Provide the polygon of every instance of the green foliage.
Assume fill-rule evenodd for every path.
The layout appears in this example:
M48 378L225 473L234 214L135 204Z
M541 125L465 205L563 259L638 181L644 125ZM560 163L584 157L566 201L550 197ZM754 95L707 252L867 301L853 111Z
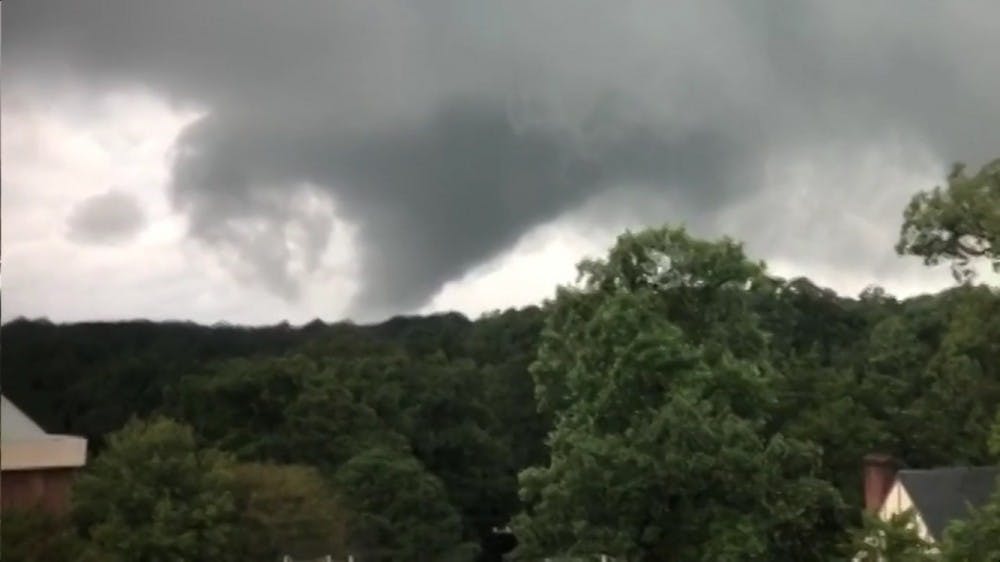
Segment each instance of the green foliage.
M213 364L199 373L182 379L172 400L174 414L194 427L199 436L221 449L234 452L242 460L310 464L330 473L354 454L373 444L388 442L402 445L401 438L387 430L372 409L356 400L351 391L327 373L322 372L316 362L301 356L253 359L235 359Z
M786 367L788 376L780 378L777 385L779 412L772 423L786 437L802 442L812 443L820 450L822 462L818 474L837 488L846 506L857 506L862 504L862 488L859 479L859 460L873 451L891 450L894 442L884 423L869 409L867 393L858 389L858 382L853 372L842 368L818 366L808 356L791 363ZM845 519L852 518L854 509L840 514Z
M982 560L1000 560L1000 479L998 479L991 497L986 504L974 509L964 518L950 523L945 531L942 551L944 562L974 562ZM1000 457L1000 408L998 408L994 425L989 438L989 446L992 454Z
M474 559L478 550L475 545L461 542L462 526L459 514L448 501L445 489L440 480L428 471L411 455L403 451L381 448L373 448L357 455L342 466L335 476L336 484L351 509L350 522L350 549L359 559L375 561L404 560L425 560L458 561Z
M240 551L244 560L279 560L285 554L298 559L311 559L331 555L339 559L346 556L347 532L347 513L316 469L306 466L259 464L241 464L234 468L234 493L240 515L239 528Z
M737 357L758 356L764 351L765 336L759 329L756 317L750 313L751 300L747 298L748 292L767 283L763 263L752 262L744 256L742 245L728 238L713 242L693 238L683 229L649 229L636 233L628 232L619 237L605 260L585 260L579 267L584 293L600 296L619 292L634 293L649 289L664 298L663 311L692 341L731 353Z
M989 502L985 505L971 511L968 516L949 525L945 532L945 538L942 549L944 562L974 562L990 560L1000 560L1000 482L998 482L995 490Z
M995 460L1000 461L1000 407L998 407L988 444L990 452L995 458Z
M584 288L559 290L533 370L542 404L554 412L555 428L550 436L551 464L522 472L522 494L530 509L516 524L523 557L611 554L630 560L681 560L816 559L823 547L814 534L807 542L800 539L838 510L839 498L829 485L816 477L817 451L811 445L766 432L775 402L774 385L777 376L765 359L765 340L750 307L749 291L762 280L762 268L745 260L738 246L726 240L715 244L692 240L681 230L653 230L621 237L607 260L583 264Z
M505 523L510 514L517 510L516 479L504 467L505 450L492 433L498 426L488 406L480 374L469 365L458 364L449 366L411 366L407 374L422 383L403 400L407 420L404 429L415 456L432 473L442 480L451 502L462 515L466 537L478 539L492 527Z
M233 493L232 463L227 456L212 449L199 449L190 429L168 419L156 419L148 422L133 421L109 437L107 449L91 462L74 487L75 518L87 537L100 552L103 559L137 562L200 560L236 560L237 529L238 513Z
M497 424L492 438L502 444L506 453L502 460L506 473L513 478L521 468L545 462L548 453L544 443L552 421L535 407L534 384L528 368L535 358L538 339L545 319L545 312L536 306L519 310L510 310L488 314L475 323L467 344L468 354L482 370L483 398Z
M143 321L107 323L103 322L57 325L44 321L16 320L4 325L2 332L4 393L50 432L78 434L87 437L96 449L101 448L105 435L120 428L133 417L148 417L161 405L165 389L196 366L205 362L227 357L282 353L303 343L310 335L305 332L293 332L283 327L244 328L221 326L208 327L187 323L158 323Z
M320 352L316 360L300 356L251 360L236 359L217 364L207 371L183 379L176 394L177 412L196 427L199 434L220 448L236 452L242 459L302 463L318 467L329 477L348 459L375 446L412 450L424 466L444 482L449 500L462 515L464 537L479 540L494 526L502 524L517 509L516 484L511 470L505 470L506 449L493 433L499 427L489 407L482 376L471 362L431 357L419 360L397 351L355 358L330 357Z
M21 510L5 509L2 516L0 548L3 558L7 562L62 562L70 560L87 562L99 560L88 549L86 543L76 536L69 521L35 510Z
M995 271L1000 272L1000 158L986 165L977 173L971 176L965 173L963 165L957 164L948 178L948 186L943 189L939 187L915 195L904 212L904 220L897 248L898 253L921 256L927 264L936 264L943 260L950 261L957 280L969 280L974 276L971 261L981 258L989 260Z
M864 526L851 532L846 555L860 562L934 562L941 559L934 551L934 545L919 536L913 511L906 511L895 515L885 521L876 516L865 514L863 520Z
M943 464L983 464L991 460L987 447L990 430L1000 398L1000 293L985 287L963 289L958 293L938 347L923 369L916 369L921 387L918 395L910 394L911 400L898 402L910 404L904 418L907 426L899 438L920 446L921 451L910 455L910 461L920 466L931 466Z

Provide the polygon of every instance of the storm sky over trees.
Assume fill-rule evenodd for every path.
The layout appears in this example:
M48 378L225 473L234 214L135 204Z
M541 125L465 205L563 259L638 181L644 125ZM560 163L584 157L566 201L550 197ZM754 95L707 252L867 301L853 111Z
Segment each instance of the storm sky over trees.
M206 293L203 301L172 310L175 318L256 320L306 319L304 310L325 302L324 316L379 318L433 304L442 291L509 253L540 227L603 233L596 244L571 245L559 259L569 264L606 246L623 224L684 223L706 235L734 234L766 259L812 271L840 290L857 291L860 277L877 279L910 292L929 287L888 251L898 210L917 182L935 181L955 159L981 165L999 141L1000 66L995 4L984 2L898 4L894 2L697 2L609 4L593 3L399 3L304 2L293 10L265 1L140 3L13 0L4 4L4 31L5 205L24 218L3 227L8 263L10 310L39 315L67 283L41 273L41 251L79 254L64 261L93 285L95 297L114 304L100 243L114 246L118 255L151 262L142 283L159 295ZM255 317L228 300L221 275L268 307ZM63 317L91 317L99 311L78 302ZM155 163L156 174L120 172L138 163ZM525 275L532 266L515 260L503 266ZM542 286L570 280L565 266ZM69 239L65 242L41 237L42 228ZM145 306L158 317L167 317L171 309ZM193 247L199 258L174 256Z

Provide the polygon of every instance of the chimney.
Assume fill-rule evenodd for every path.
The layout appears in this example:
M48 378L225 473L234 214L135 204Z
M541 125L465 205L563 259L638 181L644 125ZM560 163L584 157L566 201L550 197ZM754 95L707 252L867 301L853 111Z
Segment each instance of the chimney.
M876 513L880 508L895 480L896 468L896 463L891 456L883 454L869 454L863 458L863 478L865 509L870 513Z

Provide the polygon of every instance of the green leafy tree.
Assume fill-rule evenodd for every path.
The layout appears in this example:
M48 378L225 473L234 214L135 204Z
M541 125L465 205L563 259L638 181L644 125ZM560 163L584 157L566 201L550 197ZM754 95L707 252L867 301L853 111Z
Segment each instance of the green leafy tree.
M988 260L996 271L1000 271L1000 158L986 165L977 173L971 176L965 173L964 165L957 164L949 175L947 188L938 187L915 195L904 212L904 221L896 248L899 253L920 256L930 266L943 260L951 262L956 279L967 280L973 277L972 261L980 258Z
M994 460L1000 461L1000 407L998 407L988 444L990 452L994 457Z
M508 452L502 439L497 439L498 425L486 396L486 380L481 370L470 360L448 359L443 353L417 358L389 346L372 355L334 354L317 345L310 350L312 357L301 355L276 358L238 359L219 363L183 380L175 395L176 412L195 426L199 434L221 449L234 451L241 459L289 463L304 463L319 467L326 476L332 476L346 460L374 446L411 450L424 467L444 482L448 501L460 511L465 539L479 541L487 537L492 527L505 523L517 508L516 475L504 465ZM424 331L415 332L422 338L428 337Z
M1000 560L1000 482L998 482L990 501L986 504L970 512L966 517L950 524L945 532L945 538L942 550L944 554L943 558L944 562L974 562L990 560Z
M211 364L198 373L184 378L171 399L170 411L193 426L198 435L220 449L233 452L241 460L314 465L329 475L351 456L372 445L385 442L398 446L406 444L401 437L392 433L372 409L357 399L334 373L321 370L317 362L300 355L284 357L229 360Z
M860 391L857 378L853 372L842 368L827 367L816 365L814 356L808 355L786 365L788 376L780 379L777 386L780 422L777 426L782 434L791 439L815 444L821 451L820 475L838 489L847 506L858 506L863 501L858 469L859 459L875 450L890 450L895 441L884 422L874 415L866 403L869 396ZM842 516L851 519L855 510L847 510Z
M1000 480L998 480L991 498L987 504L971 511L968 516L949 525L945 532L945 538L943 552L945 562L973 562L981 560L1000 560ZM989 441L990 451L1000 461L1000 409L998 409L995 423L992 430Z
M466 529L464 534L467 538L479 540L494 526L503 524L517 506L516 477L504 470L504 456L506 452L490 432L497 423L486 406L480 374L469 365L432 366L415 371L425 383L420 391L412 396L409 409L415 431L410 432L410 441L414 454L427 469L441 480L445 487L449 500L459 511Z
M550 436L551 460L548 466L529 469L521 474L522 496L529 510L515 522L523 557L609 554L627 560L675 560L820 559L827 538L815 533L838 508L838 496L829 484L816 477L818 456L815 447L765 431L775 403L774 372L766 360L766 339L751 311L748 293L762 278L762 267L745 259L739 246L727 240L711 243L692 239L682 230L661 229L623 235L607 259L581 265L584 282L581 288L561 288L553 304L534 369L541 406L554 412L555 428Z
M956 294L938 346L924 368L916 370L919 385L921 393L908 400L904 399L896 402L904 407L905 432L900 433L915 450L907 454L907 461L917 466L932 466L947 463L982 464L991 460L988 450L989 434L1000 399L1000 292L986 287L962 287Z
M328 373L348 386L353 395L405 440L408 447L423 466L443 482L450 503L458 509L463 521L463 534L466 539L480 541L487 537L492 527L503 524L517 508L516 473L507 469L506 462L510 450L498 435L501 430L487 395L488 370L481 369L468 359L448 359L443 353L417 359L404 353L386 353L379 356L351 359L327 358Z
M60 517L56 517L38 510L27 510L5 509L0 526L2 557L7 562L60 562L71 560L82 562L95 562L99 560L88 547L87 543L79 538L75 533L71 523Z
M74 516L86 536L102 554L102 559L135 562L155 562L197 560L235 560L238 513L233 492L232 463L227 456L215 450L199 448L190 429L173 421L161 418L148 421L133 421L109 437L107 448L84 471L74 487Z
M429 472L408 452L384 448L373 448L359 454L344 464L336 474L335 483L351 512L349 527L350 549L359 559L377 561L403 560L428 561L472 561L479 551L475 544L463 542L461 517L448 501L445 488L439 479Z
M508 452L504 458L508 474L515 475L522 468L543 463L546 459L545 436L551 428L551 420L536 408L533 381L528 367L534 359L537 343L544 322L545 311L533 306L518 310L514 309L486 314L475 323L467 345L470 357L481 367L484 384L484 403L492 412L498 423L491 431L495 440L503 444Z
M346 555L346 532L347 518L346 511L334 495L332 490L316 469L305 466L261 464L240 464L234 468L234 493L240 515L239 534L244 560L279 560L284 554L299 559L311 559L331 555L338 559Z
M914 514L911 510L895 514L887 521L873 515L865 514L862 527L853 531L850 535L850 541L846 553L849 558L858 562L937 562L940 558L934 545L920 536L917 530Z

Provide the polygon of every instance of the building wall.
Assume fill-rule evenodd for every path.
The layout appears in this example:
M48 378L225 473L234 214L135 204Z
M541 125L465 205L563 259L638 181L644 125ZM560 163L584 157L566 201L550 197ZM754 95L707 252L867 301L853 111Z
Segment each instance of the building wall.
M884 520L888 520L895 515L904 512L909 509L913 509L918 535L926 541L933 542L933 539L928 531L926 526L919 513L916 509L912 500L900 482L896 481L887 495L878 513L879 517Z
M53 468L51 469L38 469L3 471L0 475L0 502L3 510L37 508L53 514L65 514L70 508L70 493L76 470L72 468Z
M50 469L83 466L86 462L87 440L82 438L71 436L46 434L41 437L28 440L9 440L0 442L0 468L4 471L12 471L34 469Z

